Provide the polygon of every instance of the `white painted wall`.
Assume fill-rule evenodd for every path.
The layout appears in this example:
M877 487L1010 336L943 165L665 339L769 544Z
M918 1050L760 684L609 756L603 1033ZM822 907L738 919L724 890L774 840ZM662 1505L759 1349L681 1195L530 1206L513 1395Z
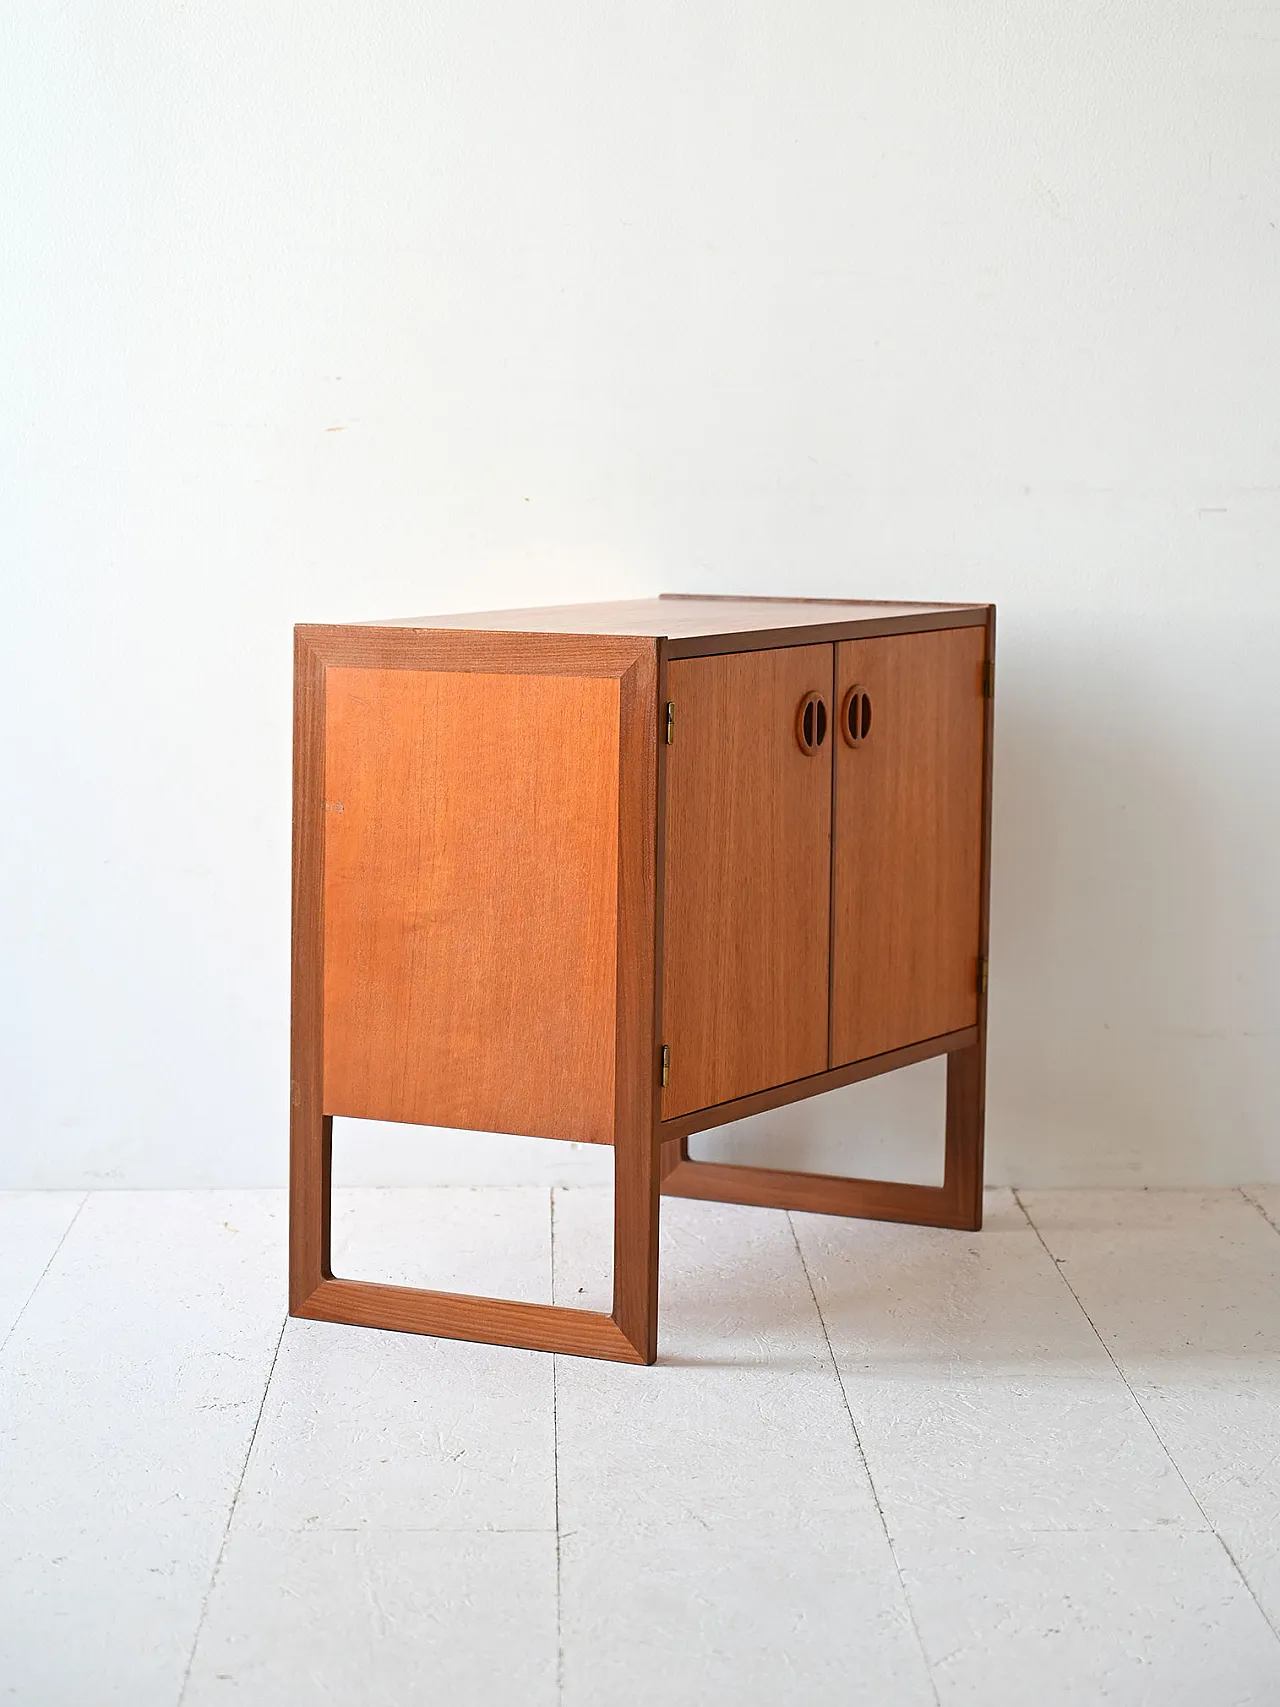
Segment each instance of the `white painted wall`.
M346 3L9 0L0 22L2 532L5 928L3 1184L280 1182L285 1168L290 624L672 589L998 600L1000 639L989 1152L994 1181L1200 1183L1280 1178L1280 742L1280 9L1275 0L1118 0L1106 6L869 0ZM937 1071L923 1067L904 1083L772 1117L718 1143L830 1166L870 1148L921 1169L935 1152ZM519 1167L520 1145L344 1137L351 1178Z

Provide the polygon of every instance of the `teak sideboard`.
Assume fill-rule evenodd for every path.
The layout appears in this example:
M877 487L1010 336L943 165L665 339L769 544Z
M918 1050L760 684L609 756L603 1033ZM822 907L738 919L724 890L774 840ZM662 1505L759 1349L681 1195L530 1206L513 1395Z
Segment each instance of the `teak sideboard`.
M981 1224L994 636L994 606L676 596L637 601L296 629L290 1312L299 1316L649 1364L656 1358L660 1193L971 1229ZM335 1278L330 1265L331 1123L336 1115L613 1145L615 1154L614 1303L610 1314ZM939 1187L690 1160L689 1134L942 1054L947 1056L945 1164Z

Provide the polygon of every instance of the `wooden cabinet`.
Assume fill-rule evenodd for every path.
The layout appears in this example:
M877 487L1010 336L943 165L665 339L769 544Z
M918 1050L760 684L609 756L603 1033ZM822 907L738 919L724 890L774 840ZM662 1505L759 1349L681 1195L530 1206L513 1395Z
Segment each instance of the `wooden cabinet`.
M655 1356L659 1192L975 1228L980 1223L993 611L987 607L682 598L297 630L290 1309L314 1317L646 1362ZM341 1115L613 1144L615 1152L615 1305L611 1315L383 1286L332 1275L328 1236L331 1122ZM689 1133L939 1054L949 1057L945 1182L931 1188L690 1161Z

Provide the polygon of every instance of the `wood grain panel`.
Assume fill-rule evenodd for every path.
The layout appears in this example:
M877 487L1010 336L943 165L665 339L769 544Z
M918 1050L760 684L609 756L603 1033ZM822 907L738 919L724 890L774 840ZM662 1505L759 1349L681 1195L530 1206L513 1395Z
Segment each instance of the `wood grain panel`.
M870 732L858 747L849 746L837 730L832 958L832 1066L855 1061L976 1024L983 832L984 709L982 672L986 643L986 626L843 642L837 648L837 710L854 684L867 688L873 709Z
M616 678L336 667L327 670L324 868L324 1109L329 1114L599 1142L613 1140L617 982L619 684Z
M809 689L832 695L833 649L816 645L671 662L667 693L675 707L674 740L666 755L663 998L663 1039L670 1048L670 1080L661 1098L664 1119L823 1071L827 1065L832 727L815 757L802 754L795 736L796 707Z

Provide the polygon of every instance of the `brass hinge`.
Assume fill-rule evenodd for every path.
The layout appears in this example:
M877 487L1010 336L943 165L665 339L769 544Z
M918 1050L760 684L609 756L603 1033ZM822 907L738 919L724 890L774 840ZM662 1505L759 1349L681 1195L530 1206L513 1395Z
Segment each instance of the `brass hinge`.
M977 965L976 986L979 995L986 995L988 988L988 958L983 956L978 959Z
M982 684L983 697L990 699L994 698L995 678L994 674L995 670L994 660L988 659L983 663Z
M664 1043L661 1048L661 1085L666 1088L669 1083L670 1061L670 1047Z
M675 708L673 702L667 702L666 709L665 742L669 745L673 744L674 734L674 720Z

